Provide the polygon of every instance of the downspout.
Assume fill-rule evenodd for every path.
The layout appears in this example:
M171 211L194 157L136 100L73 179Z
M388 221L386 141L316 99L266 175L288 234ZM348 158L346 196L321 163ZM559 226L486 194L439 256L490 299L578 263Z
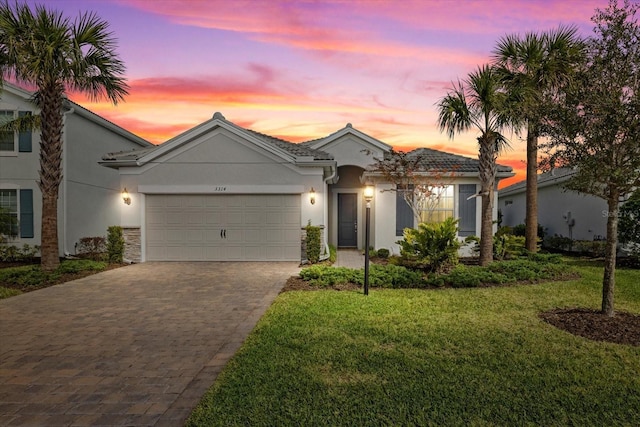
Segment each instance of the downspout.
M329 187L328 189L329 181L333 180L337 175L337 166L333 166L333 173L328 177L324 181L324 191L325 197L324 204L323 221L325 225L325 229L323 242L325 250L324 251L324 255L321 256L321 260L329 259L330 253L328 239L329 228L328 224L329 214L328 210L329 208Z
M67 205L68 201L67 182L67 143L66 120L67 114L72 114L75 112L75 108L71 108L71 109L63 113L63 136L62 134L63 142L62 152L63 192L63 199L64 201L62 205L63 221L62 233L63 239L63 253L65 257L69 257L71 255L68 249L67 240ZM74 255L75 253L75 247L74 249Z

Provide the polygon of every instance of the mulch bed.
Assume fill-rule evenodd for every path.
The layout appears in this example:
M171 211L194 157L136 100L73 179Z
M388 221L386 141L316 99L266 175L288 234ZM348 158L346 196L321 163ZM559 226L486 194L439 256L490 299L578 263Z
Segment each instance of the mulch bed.
M607 316L596 310L592 310L584 308L571 308L567 309L557 309L542 313L538 316L546 322L566 332L592 340L635 346L640 346L640 315L619 311L612 317Z

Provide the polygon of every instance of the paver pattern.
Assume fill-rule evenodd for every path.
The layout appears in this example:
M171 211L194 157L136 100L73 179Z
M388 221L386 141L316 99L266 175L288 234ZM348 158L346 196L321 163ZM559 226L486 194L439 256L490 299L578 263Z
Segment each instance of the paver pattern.
M144 263L108 271L71 282L0 301L0 426L181 426L199 400L275 298L288 277L300 271L296 263L231 263L194 262L190 263Z

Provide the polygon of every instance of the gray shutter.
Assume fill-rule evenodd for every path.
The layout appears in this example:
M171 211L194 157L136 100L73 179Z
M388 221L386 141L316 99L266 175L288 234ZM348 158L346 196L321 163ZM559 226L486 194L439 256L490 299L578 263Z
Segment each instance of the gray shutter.
M18 140L18 144L19 152L32 152L32 134L31 130L26 130L28 131L23 131L19 132ZM27 115L31 115L31 111L19 111L19 117L23 117Z
M458 236L470 236L476 234L476 197L466 200L471 196L476 194L476 184L459 184L459 227Z
M34 238L34 223L33 200L33 189L25 189L20 191L20 220L19 224L20 232L20 237L25 238Z
M404 199L403 192L406 191L412 191L410 190L405 190L398 188L396 192L396 236L402 236L405 228L413 228L414 224L413 211Z

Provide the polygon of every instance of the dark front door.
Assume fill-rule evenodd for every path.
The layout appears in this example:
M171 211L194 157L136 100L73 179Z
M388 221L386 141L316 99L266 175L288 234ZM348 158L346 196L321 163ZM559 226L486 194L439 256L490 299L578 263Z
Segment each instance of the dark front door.
M338 193L338 247L357 247L357 194L353 193Z

